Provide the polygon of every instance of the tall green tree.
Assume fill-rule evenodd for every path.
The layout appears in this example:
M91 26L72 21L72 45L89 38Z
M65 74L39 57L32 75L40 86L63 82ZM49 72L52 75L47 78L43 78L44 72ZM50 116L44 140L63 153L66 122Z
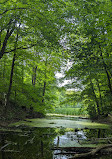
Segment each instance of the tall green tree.
M90 0L85 1L81 0L82 1L76 1L76 5L77 11L74 15L75 22L74 29L75 27L74 33L71 34L70 48L71 52L71 59L73 62L72 68L68 71L67 75L68 79L70 77L74 78L74 81L72 87L80 88L79 85L81 86L82 84L82 92L83 100L86 101L86 106L88 103L88 109L91 116L99 116L99 115L108 113L112 111L111 104L111 92L112 86L111 67L112 49L111 44L111 40L112 40L110 36L111 32L110 27L111 29L112 9L112 3L110 0L106 1L88 1ZM93 107L94 109L93 114L92 113Z
M63 26L67 26L67 23L65 19L64 11L66 6L65 2L61 1L56 2L55 0L46 2L44 1L36 1L38 0L31 1L27 0L27 1L21 0L23 1L15 0L2 0L0 3L1 10L0 13L1 18L0 19L0 54L1 72L0 70L1 79L0 77L1 83L0 88L1 96L0 98L5 101L6 110L9 107L7 107L10 103L10 101L16 102L17 104L22 106L26 105L33 107L37 110L37 107L41 108L42 103L47 103L49 97L53 98L52 95L46 97L49 93L55 83L55 70L59 69L60 63L59 65L61 55L59 49L61 47L60 42L61 36L65 33L65 29L63 29ZM43 112L46 108L42 108ZM4 98L3 93L5 96Z

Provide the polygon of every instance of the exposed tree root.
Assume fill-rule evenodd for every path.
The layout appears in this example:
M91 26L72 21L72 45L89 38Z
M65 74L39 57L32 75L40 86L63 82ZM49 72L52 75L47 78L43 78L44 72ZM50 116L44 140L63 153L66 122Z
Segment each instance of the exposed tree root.
M87 158L94 157L96 154L101 152L101 150L109 148L112 148L112 144L110 144L106 145L100 146L95 149L94 148L91 152L79 154L75 154L74 156L69 158L70 159L74 159ZM106 151L105 152L106 154Z

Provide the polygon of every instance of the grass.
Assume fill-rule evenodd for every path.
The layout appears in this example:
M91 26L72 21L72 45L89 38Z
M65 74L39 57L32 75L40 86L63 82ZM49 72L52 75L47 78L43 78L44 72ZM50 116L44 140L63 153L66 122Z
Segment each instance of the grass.
M87 111L83 111L79 108L72 108L68 107L70 108L56 108L54 112L51 113L59 114L68 115L81 116L87 116ZM49 113L49 112L48 111L48 113Z

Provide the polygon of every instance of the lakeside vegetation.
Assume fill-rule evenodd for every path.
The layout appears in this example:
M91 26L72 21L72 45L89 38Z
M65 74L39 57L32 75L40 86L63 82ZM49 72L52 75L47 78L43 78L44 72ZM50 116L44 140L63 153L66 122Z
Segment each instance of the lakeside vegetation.
M59 114L68 115L81 116L86 116L87 115L87 111L82 110L79 108L56 108L54 112L52 113Z

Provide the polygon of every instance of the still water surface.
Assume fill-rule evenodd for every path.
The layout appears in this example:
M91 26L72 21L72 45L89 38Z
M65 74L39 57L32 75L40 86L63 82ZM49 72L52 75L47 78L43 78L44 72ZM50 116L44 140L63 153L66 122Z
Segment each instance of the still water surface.
M112 132L110 128L106 128L102 126L98 128L93 127L82 127L79 123L79 128L74 126L74 128L60 126L54 127L56 126L46 127L26 127L22 125L20 126L19 124L18 129L17 128L13 131L0 131L0 149L1 147L0 155L0 159L70 159L68 158L72 156L67 154L65 155L60 152L67 153L67 150L60 151L59 148L62 147L86 147L90 146L94 147L105 142L104 140L100 141L94 139L99 138L106 138L112 136ZM108 155L104 156L103 154L103 157L98 157L95 159L112 159L112 155ZM52 125L56 123L57 119L59 123L59 117L58 119L54 118L56 119L51 119L50 124ZM76 123L80 121L84 122L83 120L75 119L72 119L72 121L75 120ZM85 122L89 122L91 121L86 120ZM67 118L66 123L69 122ZM65 122L65 118L60 121L64 120ZM55 123L52 121L55 120ZM74 151L71 152L74 153Z

